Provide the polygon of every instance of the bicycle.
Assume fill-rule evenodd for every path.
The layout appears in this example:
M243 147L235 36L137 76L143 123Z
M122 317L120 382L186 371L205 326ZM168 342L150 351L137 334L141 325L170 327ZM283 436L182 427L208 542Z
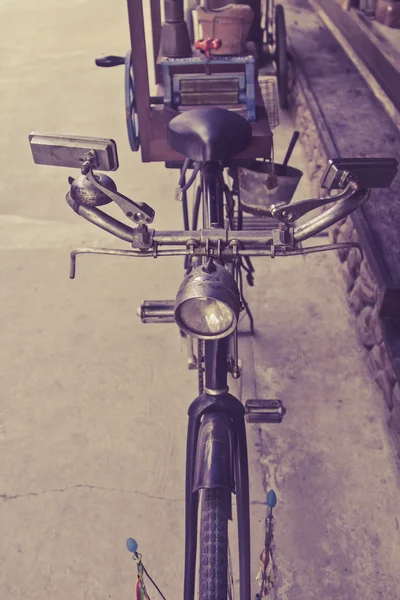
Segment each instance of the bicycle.
M199 374L199 396L189 405L186 462L184 600L193 600L196 581L196 558L199 553L198 587L200 600L226 600L231 597L232 582L229 574L228 521L232 519L232 495L236 494L239 556L240 600L250 600L250 548L249 481L245 422L281 423L286 410L280 400L248 400L244 405L229 392L228 376L240 377L238 354L238 323L240 313L245 309L251 321L251 313L243 293L243 269L251 282L252 271L251 257L284 257L348 247L362 248L355 242L303 247L302 243L353 212L368 198L370 188L389 187L397 171L397 161L393 159L330 159L320 185L335 195L270 206L270 222L263 231L241 229L237 215L238 171L241 162L234 158L251 143L251 126L242 116L224 109L215 107L190 110L175 117L168 126L168 140L171 147L185 157L180 179L181 194L200 177L193 210L191 230L159 231L149 228L156 214L148 204L133 201L119 193L112 179L107 175L95 175L94 171L113 171L118 169L117 147L112 139L30 134L30 142L34 161L39 164L80 168L80 176L69 180L71 187L66 198L69 205L77 214L120 239L131 244L132 249L78 248L72 252L70 278L75 277L77 255L86 253L141 257L184 256L186 274L174 301L145 302L138 311L143 322L175 322L189 340L198 339L197 357L192 358ZM129 226L97 208L114 201L135 226ZM294 223L309 212L333 203L332 207L299 226ZM199 213L202 217L202 229L198 227ZM192 173L186 183L186 174L191 168ZM233 180L232 186L227 185L228 176Z

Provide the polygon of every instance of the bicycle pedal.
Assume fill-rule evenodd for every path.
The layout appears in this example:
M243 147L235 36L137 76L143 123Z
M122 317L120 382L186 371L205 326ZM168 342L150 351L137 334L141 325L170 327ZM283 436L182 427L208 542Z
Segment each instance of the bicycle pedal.
M285 415L286 410L280 400L268 399L263 400L255 399L248 399L245 404L246 421L249 423L280 423Z
M143 323L175 323L174 314L174 300L158 300L154 301L144 301L137 310L137 314Z

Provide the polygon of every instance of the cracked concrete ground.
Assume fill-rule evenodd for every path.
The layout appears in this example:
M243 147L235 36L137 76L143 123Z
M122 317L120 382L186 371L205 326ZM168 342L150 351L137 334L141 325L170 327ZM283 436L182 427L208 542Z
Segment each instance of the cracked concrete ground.
M145 165L128 148L124 121L122 69L96 70L93 58L103 54L123 54L129 46L125 4L100 0L94 5L84 0L24 2L0 2L2 56L0 114L2 174L0 178L1 321L0 400L0 562L0 598L62 599L127 598L133 595L135 573L124 544L130 534L138 539L146 564L168 599L182 596L184 459L187 405L196 393L196 377L186 370L185 350L173 325L143 326L134 313L143 298L173 298L182 277L181 259L138 263L113 257L79 256L76 282L68 280L68 253L75 245L115 245L108 235L77 218L64 202L70 170L33 166L26 135L33 129L112 137L118 141L121 167L115 178L121 192L155 206L157 228L175 228L180 221L180 205L173 200L177 174L157 165ZM283 425L249 429L251 460L252 537L254 570L262 538L264 483L277 490L276 528L277 592L278 599L398 600L399 594L398 476L386 430L384 404L364 365L364 354L356 337L333 255L257 263L256 287L248 294L258 323L255 340L241 339L241 352L244 362L243 396L280 396L289 410ZM289 121L275 132L277 160L282 159L291 129ZM292 163L301 168L305 158L298 147ZM297 196L307 195L307 179L303 180Z

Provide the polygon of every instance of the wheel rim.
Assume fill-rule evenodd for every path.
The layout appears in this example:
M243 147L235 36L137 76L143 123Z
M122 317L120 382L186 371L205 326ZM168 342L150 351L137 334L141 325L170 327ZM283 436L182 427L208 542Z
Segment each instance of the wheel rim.
M129 143L132 151L138 151L140 143L139 136L139 127L138 118L136 110L136 101L135 92L134 77L131 59L131 53L130 51L126 54L125 63L125 99L126 119Z

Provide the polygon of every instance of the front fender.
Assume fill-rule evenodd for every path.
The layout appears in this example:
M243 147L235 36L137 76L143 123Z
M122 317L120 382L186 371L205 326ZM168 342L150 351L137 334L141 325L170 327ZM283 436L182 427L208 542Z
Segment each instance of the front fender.
M224 488L228 490L235 494L233 455L233 426L232 421L226 414L219 412L206 413L200 425L196 452L194 476L193 492L196 492L203 488Z

